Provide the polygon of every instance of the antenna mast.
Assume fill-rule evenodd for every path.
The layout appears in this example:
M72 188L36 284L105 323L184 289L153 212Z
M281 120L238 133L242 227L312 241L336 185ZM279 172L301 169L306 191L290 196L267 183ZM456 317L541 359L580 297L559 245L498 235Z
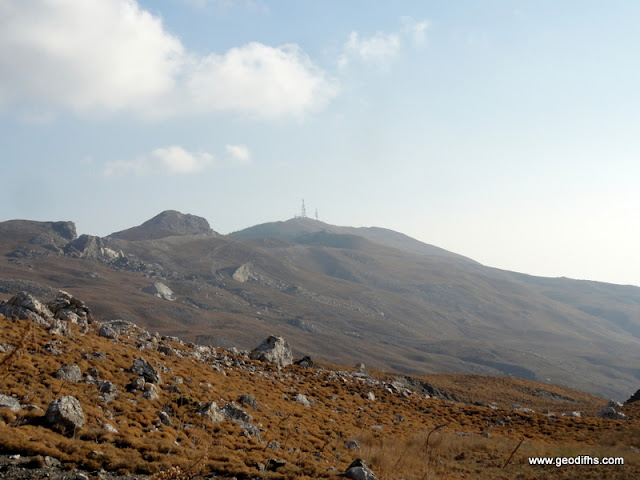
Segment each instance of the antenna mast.
M315 212L315 219L318 220L318 211L316 207Z
M302 199L301 213L301 217L304 218L308 217L307 216L306 213L306 209L304 199Z

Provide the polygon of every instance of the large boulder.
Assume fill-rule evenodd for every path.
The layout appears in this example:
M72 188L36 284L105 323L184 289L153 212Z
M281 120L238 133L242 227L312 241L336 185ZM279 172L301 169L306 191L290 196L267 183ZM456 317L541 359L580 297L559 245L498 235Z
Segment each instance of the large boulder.
M242 283L246 282L250 280L256 280L257 278L250 263L246 263L237 268L231 277L235 280Z
M369 468L363 459L357 459L352 462L343 475L345 477L354 480L377 480L377 478Z
M271 335L249 354L251 359L258 360L283 366L291 365L293 362L293 355L290 347L287 341L281 337Z
M79 401L74 396L64 396L55 400L49 404L45 417L47 422L51 428L67 435L73 434L81 428L85 422L85 418L84 413Z
M82 373L80 367L77 365L64 365L56 372L55 377L60 380L71 383L79 383L82 379Z
M50 324L53 319L51 311L41 302L31 295L25 292L20 292L5 302L0 303L0 314L8 318L23 320L29 320L43 324Z
M165 300L172 301L176 301L172 291L169 287L164 284L160 282L156 282L151 285L142 289L143 292L156 296Z

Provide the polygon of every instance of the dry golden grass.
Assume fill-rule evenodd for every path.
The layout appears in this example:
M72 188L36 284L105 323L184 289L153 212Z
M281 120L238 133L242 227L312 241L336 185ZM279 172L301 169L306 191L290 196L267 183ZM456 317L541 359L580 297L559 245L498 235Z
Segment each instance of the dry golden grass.
M33 404L41 409L15 412L0 408L0 451L56 457L67 466L153 474L155 480L185 478L214 471L243 478L288 479L336 478L357 456L366 459L380 479L519 478L636 478L640 472L640 460L637 449L640 445L640 416L630 410L628 421L609 421L590 416L576 419L421 398L416 393L406 398L388 393L379 387L336 374L334 366L319 370L293 366L282 370L242 358L247 366L256 366L256 372L225 367L226 376L191 358L163 355L154 350L140 350L133 339L122 335L119 343L99 337L93 329L84 335L72 325L73 338L53 337L40 325L0 318L0 341L15 347L0 358L0 393L16 396L23 405ZM502 404L502 394L514 403L534 402L540 384L512 379L495 379L488 389L486 378L468 376L446 375L428 378L430 383L466 398L484 401L491 395ZM241 427L230 421L213 424L196 413L198 402L215 401L220 406L236 400L240 394L252 394L259 402L259 410L244 407L261 431L261 441L241 435ZM69 438L52 431L42 423L48 403L64 394L78 397L87 418L85 426ZM162 373L163 384L158 388L159 398L151 401L124 389L134 376L127 371L135 358L144 357L152 364L172 369ZM119 396L107 404L101 402L96 385L84 383L65 383L53 377L62 364L77 364L85 374L92 367L118 387ZM624 456L625 467L555 467L529 466L527 456ZM595 412L606 400L545 384L544 389L577 399L583 411ZM274 472L259 470L269 458L284 459L288 464ZM160 424L157 411L169 412L173 426ZM309 408L293 400L297 393L306 395L313 403ZM56 356L47 353L44 345L52 341L63 354ZM344 442L359 440L361 452L349 451ZM522 438L523 442L507 466L503 467ZM276 440L281 448L275 452L266 446ZM368 391L375 393L376 401L365 400ZM107 422L117 429L117 434L105 430ZM185 352L189 349L173 342L173 348ZM392 378L382 372L372 373L377 378ZM104 352L105 358L96 358L92 352Z

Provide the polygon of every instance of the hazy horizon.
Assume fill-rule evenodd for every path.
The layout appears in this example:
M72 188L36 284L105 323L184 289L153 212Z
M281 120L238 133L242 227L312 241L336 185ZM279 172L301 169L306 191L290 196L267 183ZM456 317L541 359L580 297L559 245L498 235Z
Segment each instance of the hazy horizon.
M640 286L640 187L640 136L640 97L635 93L640 74L636 59L640 40L636 26L640 5L627 2L438 2L308 2L244 0L86 0L82 2L0 2L0 119L6 199L0 206L0 219L74 220L79 232L102 236L140 224L167 208L204 217L220 234L294 217L304 197L309 218L318 210L320 220L335 225L389 228L493 267L541 276L572 278Z

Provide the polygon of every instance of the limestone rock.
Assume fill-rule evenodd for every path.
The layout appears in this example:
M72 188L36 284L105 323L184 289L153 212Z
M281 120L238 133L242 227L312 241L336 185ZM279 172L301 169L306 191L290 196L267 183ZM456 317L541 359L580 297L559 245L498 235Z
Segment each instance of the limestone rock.
M99 330L98 334L101 338L102 337L115 340L118 336L118 332L112 328L108 325L102 325Z
M64 365L56 372L55 377L60 380L67 382L74 383L79 383L82 379L82 373L80 367L76 365Z
M255 398L251 395L247 394L242 394L238 396L238 401L240 404L249 406L255 410L259 409L258 408L258 403Z
M302 404L302 405L306 407L310 407L311 405L310 401L309 401L305 395L301 394L297 394L295 398L295 401Z
M223 421L225 417L220 411L217 405L217 403L212 401L213 402L207 402L202 405L198 413L202 416L206 418L215 423Z
M235 280L242 283L246 282L250 280L256 280L257 278L254 272L250 263L246 263L237 268L231 277Z
M63 396L50 403L47 410L45 418L50 427L65 434L72 434L81 428L85 422L85 415L79 402L74 396Z
M22 408L18 400L10 396L0 394L0 408L7 408L14 412L18 412Z
M42 324L47 324L51 323L53 316L47 307L41 302L31 295L25 292L20 292L5 302L0 303L0 314L8 318L12 318L22 320L30 320Z
M161 384L161 378L159 372L146 360L142 358L137 358L133 363L130 369L131 372L139 375L143 377L146 382L152 383Z
M293 364L293 355L288 343L284 338L271 335L250 353L249 357L252 359L276 364L280 366L287 366Z
M156 282L149 286L142 289L142 291L158 297L165 300L171 301L175 301L177 299L173 295L172 290L164 284L160 282Z
M48 332L52 335L58 335L67 337L71 337L71 331L68 323L63 321L59 319L55 319L48 328Z
M345 477L354 480L377 480L377 478L369 468L364 460L360 459L357 459L352 462L343 475Z

